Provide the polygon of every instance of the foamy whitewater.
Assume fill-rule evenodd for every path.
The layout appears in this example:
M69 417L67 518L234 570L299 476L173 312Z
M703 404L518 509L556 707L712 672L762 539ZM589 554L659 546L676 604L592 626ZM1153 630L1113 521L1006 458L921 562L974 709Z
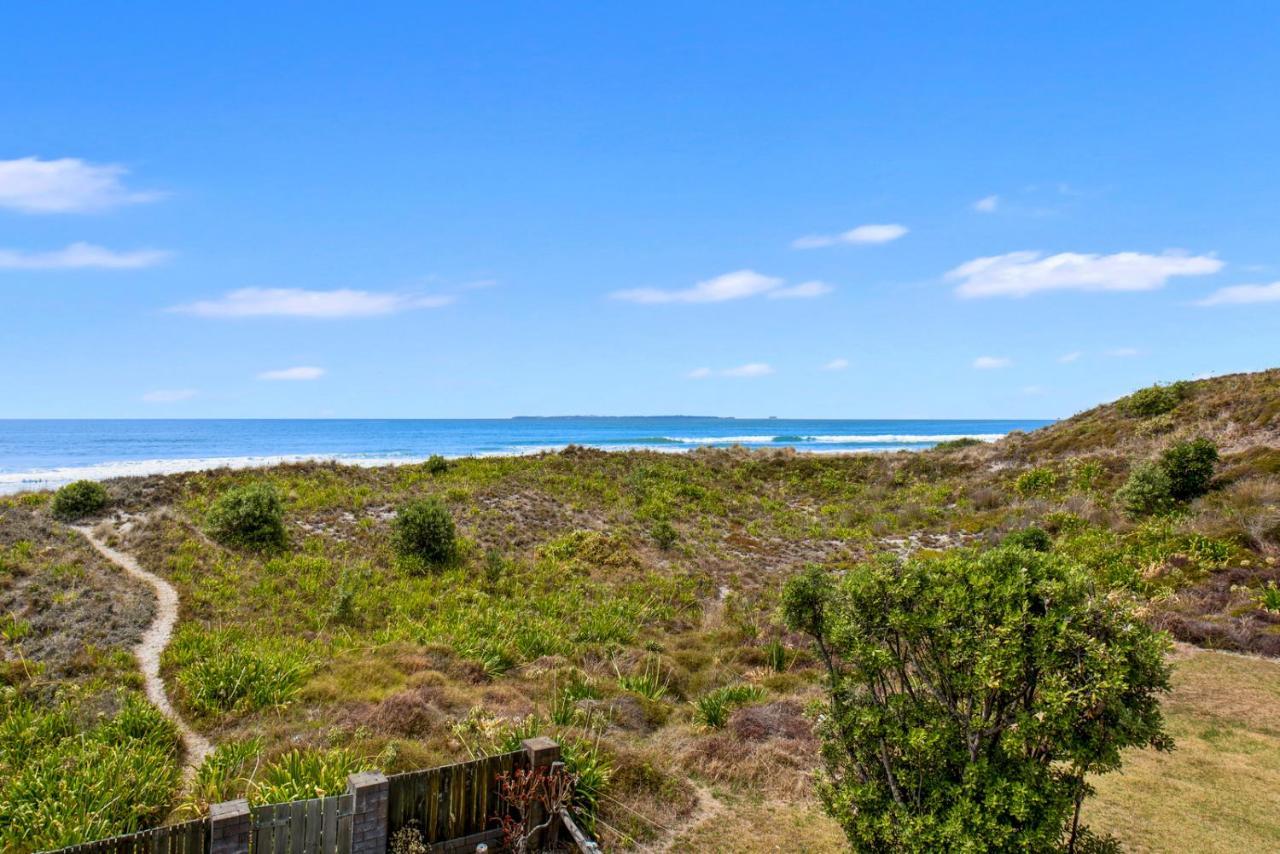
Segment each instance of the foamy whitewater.
M305 460L331 460L365 466L413 463L436 453L448 457L526 454L559 449L574 444L611 450L642 449L675 452L704 447L792 447L802 451L827 453L914 450L965 437L992 442L1012 430L1032 430L1050 422L1033 420L857 420L735 419L688 417L569 417L466 420L0 420L0 493L55 487L74 480L182 472L219 467L242 468Z

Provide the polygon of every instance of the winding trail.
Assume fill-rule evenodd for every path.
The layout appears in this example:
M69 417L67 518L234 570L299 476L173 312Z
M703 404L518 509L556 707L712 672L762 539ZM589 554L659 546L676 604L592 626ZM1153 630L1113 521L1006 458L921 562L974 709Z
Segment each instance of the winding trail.
M143 675L147 699L176 725L184 748L185 760L184 777L189 780L203 760L213 749L209 741L189 726L173 708L168 698L164 682L160 675L161 656L171 637L178 614L179 597L176 591L167 581L143 569L132 556L109 547L88 526L71 526L85 537L95 550L130 576L149 585L154 592L157 604L155 617L133 650Z

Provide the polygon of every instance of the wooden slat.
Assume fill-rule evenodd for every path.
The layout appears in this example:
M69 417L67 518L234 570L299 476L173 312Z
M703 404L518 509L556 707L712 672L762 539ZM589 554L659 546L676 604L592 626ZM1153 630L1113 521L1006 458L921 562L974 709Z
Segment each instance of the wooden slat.
M327 799L312 799L306 803L305 820L305 836L303 849L306 854L324 854L320 844L321 816L323 805Z
M288 808L289 822L289 831L288 850L289 854L304 854L303 847L305 840L305 825L307 805L307 801L295 801L290 803Z
M435 834L439 811L440 782L441 778L438 770L433 770L425 776L426 794L425 812L421 819L424 838L429 842L437 841Z
M334 798L325 802L322 812L322 823L321 834L323 850L327 854L331 854L336 851L337 846L336 837L338 824L339 798Z

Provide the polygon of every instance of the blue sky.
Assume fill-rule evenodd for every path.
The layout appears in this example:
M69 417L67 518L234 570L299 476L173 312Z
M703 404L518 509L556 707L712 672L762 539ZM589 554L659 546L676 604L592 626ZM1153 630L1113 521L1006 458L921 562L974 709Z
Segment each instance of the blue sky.
M1153 381L1275 366L1280 338L1279 7L1272 3L938 4L714 3L588 4L42 3L8 11L0 40L0 377L0 417L476 417L524 414L698 414L813 417L1059 417Z

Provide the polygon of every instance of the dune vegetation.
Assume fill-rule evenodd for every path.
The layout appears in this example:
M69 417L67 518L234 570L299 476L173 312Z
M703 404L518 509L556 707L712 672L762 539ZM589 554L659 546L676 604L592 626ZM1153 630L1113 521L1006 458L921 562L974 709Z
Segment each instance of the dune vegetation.
M340 789L349 771L372 766L395 772L500 750L535 732L560 738L580 783L578 807L605 846L687 850L841 850L846 838L817 802L814 774L821 762L812 720L824 697L824 670L805 635L787 629L779 610L784 582L812 566L833 577L856 572L881 555L928 560L1012 542L1080 570L1097 590L1130 603L1146 623L1179 641L1163 712L1175 750L1126 752L1123 770L1098 776L1084 818L1134 851L1266 850L1280 843L1280 750L1280 594L1280 370L1161 387L996 444L957 442L922 453L835 456L705 449L685 454L568 450L528 457L467 459L374 469L308 464L108 481L105 507L85 511L100 534L175 586L182 600L179 624L162 671L177 710L218 747L184 788L175 733L140 704L129 650L149 618L145 593L127 584L54 516L58 500L43 492L0 501L0 607L4 710L0 717L0 845L24 851L197 813L217 800L244 795L258 802ZM122 812L42 818L43 791L95 791L110 783L74 757L102 742L148 774Z

